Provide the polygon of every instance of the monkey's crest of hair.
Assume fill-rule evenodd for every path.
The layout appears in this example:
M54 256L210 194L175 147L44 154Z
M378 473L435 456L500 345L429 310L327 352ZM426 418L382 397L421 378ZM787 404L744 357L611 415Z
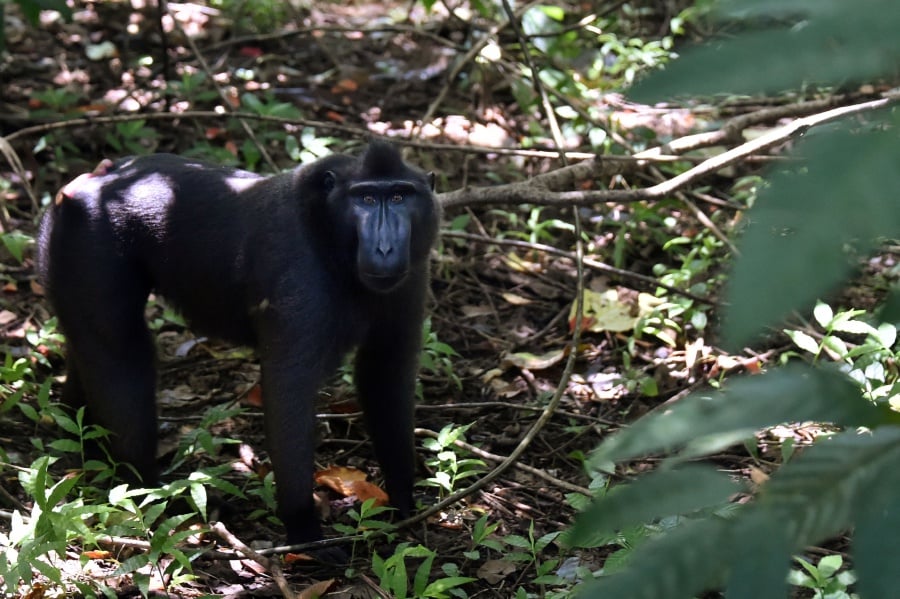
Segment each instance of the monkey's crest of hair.
M391 177L407 177L412 173L419 174L418 171L412 169L405 164L397 147L384 140L372 139L360 159L360 170L357 175L359 179Z

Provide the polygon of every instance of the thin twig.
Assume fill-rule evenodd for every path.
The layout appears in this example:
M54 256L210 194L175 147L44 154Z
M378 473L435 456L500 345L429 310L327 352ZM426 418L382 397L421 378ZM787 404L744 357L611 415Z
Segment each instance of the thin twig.
M271 559L255 551L245 544L228 530L221 522L216 522L211 524L211 530L230 545L234 549L261 565L271 574L283 596L288 599L295 599L297 596L290 587L283 573L280 563L278 559Z

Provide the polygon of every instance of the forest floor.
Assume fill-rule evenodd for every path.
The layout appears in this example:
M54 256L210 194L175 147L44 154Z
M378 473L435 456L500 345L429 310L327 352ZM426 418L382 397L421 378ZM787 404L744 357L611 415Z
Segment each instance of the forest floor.
M512 597L520 587L539 594L535 571L541 561L552 559L595 569L618 545L574 552L551 544L532 562L507 558L515 542L471 560L474 522L483 515L499 525L492 539L537 538L567 529L575 513L566 495L588 489L584 458L604 436L640 416L734 372L756 372L791 346L784 338L762 353L732 356L714 347L717 293L728 249L695 213L674 202L667 206L624 205L580 208L592 255L621 267L618 274L589 269L584 282L593 299L615 289L626 320L657 290L641 278L685 270L685 254L670 251L671 240L713 248L694 257L706 261L698 275L707 303L693 322L659 323L656 336L596 325L598 306L580 342L573 376L562 379L577 275L572 258L543 251L541 243L570 251L573 246L571 209L510 206L453 209L444 215L449 233L434 253L430 332L416 418L419 442L450 425L468 426L464 439L482 452L461 454L484 462L483 473L511 453L563 380L566 386L561 404L515 465L441 517L401 531L394 543L375 546L386 557L399 542L421 543L438 554L436 564L452 563L475 580L464 587L470 597ZM367 133L406 138L425 114L435 114L407 150L407 159L438 174L438 192L519 180L560 166L547 157L467 152L470 146L513 149L534 132L535 115L520 112L508 88L488 70L470 69L469 79L440 93L460 50L434 40L464 40L466 24L449 18L419 33L385 18L383 5L322 6L303 16L303 27L286 34L240 34L233 21L171 2L180 26L167 32L168 61L160 60L162 50L154 13L117 3L95 3L79 9L72 24L49 17L38 29L9 18L0 100L0 133L13 139L37 197L46 202L62 184L107 158L141 152L193 153L247 166L249 135L232 119L201 113L222 105L293 120L293 124L254 121L248 125L281 169L292 165L286 135L298 137L304 150L326 143L335 151L356 151ZM239 441L193 455L169 476L175 478L212 464L233 463L229 479L240 488L247 477L266 473L258 394L259 368L248 352L196 337L157 301L147 309L159 344L162 448L168 459L193 434L211 407L227 414L207 427L213 438ZM322 393L317 465L348 467L378 480L377 466L356 413L353 389L344 372ZM27 355L28 336L51 317L27 255L23 264L5 258L1 328L10 355ZM174 596L266 596L280 593L266 570L249 560L225 560L201 554L192 564L196 578L168 588ZM372 555L363 549L355 564L360 576L298 558L285 561L285 577L297 590L325 581L335 596L378 596L368 564ZM813 425L772 431L758 439L757 454L738 447L715 458L718 465L736 476L759 480L778 462L784 436L805 444L818 433ZM625 135L640 126L668 138L706 129L704 117L682 109L645 109L609 95L609 114L618 116ZM257 496L227 499L228 509L216 515L239 540L258 549L280 544L282 529L270 520L271 508ZM58 431L11 411L0 417L0 444L8 462L25 467L33 462ZM135 548L112 544L100 559L89 559L88 547L71 546L70 569L99 580L122 597L140 594L130 577L113 573ZM4 190L14 227L34 236L38 214L19 185ZM321 494L328 521L347 523L353 501L323 487ZM11 510L28 503L12 469L3 469L1 503ZM739 223L742 211L709 204L713 222L727 234ZM56 377L51 396L58 397L64 363L53 354L48 365L36 365L39 378ZM710 189L729 190L739 176L755 173L753 164L713 178ZM435 476L434 455L420 446L420 480ZM655 467L650 458L618 469L614 480ZM882 255L869 266L873 277L896 262L896 256ZM875 301L869 287L859 286L853 305L867 307ZM418 492L426 506L443 496L438 487L422 486ZM208 534L197 545L227 550L227 542ZM221 93L195 74L207 68L216 75ZM200 65L183 31L201 47L207 66ZM104 121L105 116L139 114L142 120ZM475 476L453 481L454 490L478 480ZM269 99L261 107L246 93ZM0 531L8 531L9 520L0 516ZM496 239L490 245L465 235ZM3 167L0 176L16 181Z

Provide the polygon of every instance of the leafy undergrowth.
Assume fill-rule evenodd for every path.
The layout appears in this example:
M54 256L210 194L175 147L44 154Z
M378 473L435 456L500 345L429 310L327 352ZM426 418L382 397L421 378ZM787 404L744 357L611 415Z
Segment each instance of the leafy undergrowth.
M266 596L292 589L306 598L339 591L348 596L566 596L593 572L620 573L637 548L662 537L673 554L692 556L689 533L707 525L711 543L726 525L684 522L683 509L746 504L773 473L815 441L838 430L800 404L789 423L771 427L763 412L789 409L760 402L758 420L717 419L691 392L721 387L732 374L756 374L787 362L837 363L859 384L849 392L884 404L897 397L897 330L870 318L900 275L897 246L885 241L861 266L854 284L743 352L718 348L722 286L737 235L764 185L754 162L745 161L659 201L597 202L580 206L581 231L567 205L502 204L448 208L440 247L433 253L432 315L426 327L417 415L422 509L480 479L513 452L563 385L560 402L512 468L422 524L386 531L377 467L362 430L349 373L342 370L321 395L317 480L323 517L353 559L347 568L312 563L302 553L273 550L282 540L261 430L258 369L249 352L193 336L179 317L154 298L147 310L160 352L160 437L170 485L157 491L119 486L109 465L85 458L81 442L102 434L57 405L64 343L33 279L30 245L39 211L62 183L107 157L154 151L175 151L267 172L268 157L280 168L350 147L367 132L404 137L428 114L410 161L438 172L440 192L520 180L559 168L553 154L513 150L549 146L550 133L512 31L499 34L447 85L449 70L504 14L471 12L471 22L414 5L418 31L381 4L319 8L303 14L281 14L281 3L258 3L257 13L226 2L207 12L171 5L177 26L167 35L169 60L162 62L154 14L116 3L78 5L71 24L46 11L38 28L16 19L7 22L4 102L12 116L0 122L25 168L0 170L4 196L3 327L0 499L0 573L11 596L87 595ZM724 98L719 106L651 107L629 103L611 92L629 84L637 71L668 59L672 32L698 15L694 6L679 15L659 13L651 1L577 23L588 15L551 7L519 15L536 48L548 56L544 85L552 83L566 141L574 149L624 157L719 126L730 116L754 115L823 98ZM799 557L789 579L797 596L842 596L856 580L845 564L847 540L839 536ZM625 190L668 179L709 157L701 147L695 153L584 184L581 191ZM605 490L660 466L653 438L687 444L684 459L712 452L715 467L661 471L642 480L643 495ZM681 437L653 424L679 404L694 410ZM586 511L592 534L565 532L593 495L603 496L607 512ZM588 457L599 443L646 413L646 434L608 442L590 463ZM582 313L573 306L579 279L574 250L579 236L586 256ZM575 325L581 329L573 373L563 376ZM240 109L254 136L235 119L214 116L220 108ZM837 422L865 424L855 407L834 417ZM210 65L197 63L185 33L195 37ZM304 26L287 34L260 34L292 23ZM783 117L774 113L758 125L773 126ZM29 176L35 202L19 183ZM740 397L744 380L725 393Z

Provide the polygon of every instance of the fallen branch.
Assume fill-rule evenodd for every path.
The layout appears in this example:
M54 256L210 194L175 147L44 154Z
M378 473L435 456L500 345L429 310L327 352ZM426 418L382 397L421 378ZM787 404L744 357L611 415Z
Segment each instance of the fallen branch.
M561 183L570 182L569 189L576 187L575 183L591 179L598 175L619 172L628 167L620 163L605 164L602 156L520 182L492 187L466 188L437 195L444 209L465 206L526 203L536 205L586 205L609 202L620 203L663 199L709 175L755 154L769 150L805 133L809 129L846 116L884 108L900 101L900 92L873 100L832 109L806 117L798 118L782 127L774 129L759 137L706 160L682 173L661 183L646 188L619 190L556 191L564 188ZM633 158L653 157L656 148L637 154Z

